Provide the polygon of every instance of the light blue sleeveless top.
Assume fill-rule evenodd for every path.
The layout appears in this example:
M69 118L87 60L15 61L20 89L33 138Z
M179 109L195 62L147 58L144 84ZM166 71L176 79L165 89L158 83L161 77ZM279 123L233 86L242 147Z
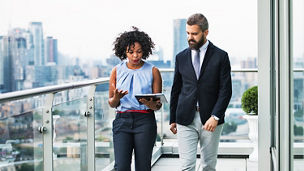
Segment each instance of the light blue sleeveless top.
M144 105L140 105L136 98L135 99L135 94L151 94L152 92L152 87L153 77L152 70L154 66L151 64L144 61L144 63L142 67L138 69L129 69L127 66L127 61L124 61L117 65L116 66L116 86L118 90L124 90L122 91L128 90L128 94L124 96L124 97L120 99L120 104L117 108L118 111L135 110L145 110L149 109L148 107Z

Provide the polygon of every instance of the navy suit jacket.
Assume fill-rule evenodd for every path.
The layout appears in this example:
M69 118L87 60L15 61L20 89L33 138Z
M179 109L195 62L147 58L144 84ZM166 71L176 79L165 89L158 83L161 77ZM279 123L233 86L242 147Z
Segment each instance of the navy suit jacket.
M173 84L171 92L170 107L170 123L177 123L183 125L187 125L191 124L195 116L197 101L198 101L200 109L200 118L203 125L213 114L219 118L220 118L218 124L224 123L225 112L230 100L232 94L231 75L231 68L228 54L224 51L215 46L209 41L209 43L201 69L199 79L197 80L194 68L193 68L191 56L191 50L189 47L176 55L176 60L175 67Z

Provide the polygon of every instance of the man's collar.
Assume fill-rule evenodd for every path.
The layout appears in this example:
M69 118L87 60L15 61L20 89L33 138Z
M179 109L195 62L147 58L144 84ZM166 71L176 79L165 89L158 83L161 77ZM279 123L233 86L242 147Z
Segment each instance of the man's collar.
M208 40L203 44L204 45L199 48L200 52L204 51L205 53L207 49L209 44L209 40ZM194 49L189 49L192 51L197 51Z
M200 46L200 51L206 51L207 48L209 44L209 40L207 40L206 43L205 42L201 48Z

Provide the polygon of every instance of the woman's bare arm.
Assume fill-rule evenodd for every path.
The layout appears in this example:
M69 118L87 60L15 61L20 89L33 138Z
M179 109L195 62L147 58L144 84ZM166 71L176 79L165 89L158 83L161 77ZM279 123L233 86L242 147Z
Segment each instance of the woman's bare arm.
M109 87L109 98L108 102L109 104L112 108L116 108L120 104L120 100L124 95L128 94L128 91L118 90L116 87L116 67L114 67L112 71L110 76Z

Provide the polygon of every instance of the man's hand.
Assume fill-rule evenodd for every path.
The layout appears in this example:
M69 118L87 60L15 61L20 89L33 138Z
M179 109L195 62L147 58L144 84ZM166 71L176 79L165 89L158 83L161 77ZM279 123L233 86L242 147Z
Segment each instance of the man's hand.
M215 119L212 115L206 122L203 126L203 130L204 129L208 131L214 132L214 131L218 124L218 121L216 120Z
M170 128L171 132L174 134L178 133L177 132L177 130L176 123L171 123Z

